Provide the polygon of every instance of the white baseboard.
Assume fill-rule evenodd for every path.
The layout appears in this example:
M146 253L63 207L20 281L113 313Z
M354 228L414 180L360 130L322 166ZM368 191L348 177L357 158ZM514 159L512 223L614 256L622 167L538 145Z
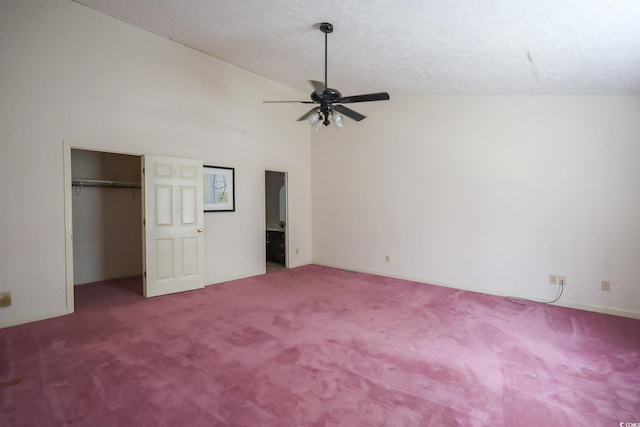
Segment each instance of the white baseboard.
M585 304L571 301L559 301L553 304L569 308L573 308L582 310L618 316L637 319L640 319L640 312L638 312L610 307Z
M492 290L455 284L430 281L418 278L393 274L382 272L363 269L356 269L345 266L314 262L315 265L323 266L350 271L365 273L381 276L428 284L445 287L475 292L504 297L509 296L534 300L539 300L539 297L524 295L504 294ZM606 314L636 319L640 319L640 312L610 307L587 304L573 301L567 301L561 300L552 304L553 305Z
M209 283L205 284L205 287L213 286L219 284L228 282L238 280L244 279L257 276L262 275L266 273L266 266L265 269L258 272L248 273L250 274L244 275L237 275L225 277L218 279L214 282Z
M6 322L0 322L0 329L19 325L38 321L66 315L74 313L73 311L61 310L63 311L52 312L24 318L16 319L11 320Z

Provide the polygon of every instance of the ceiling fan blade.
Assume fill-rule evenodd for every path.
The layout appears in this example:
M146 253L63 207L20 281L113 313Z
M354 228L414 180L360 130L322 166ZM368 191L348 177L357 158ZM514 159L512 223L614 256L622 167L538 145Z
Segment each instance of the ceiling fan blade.
M333 105L332 109L356 121L360 121L366 118L367 117L345 106L341 105Z
M299 121L303 121L305 120L319 109L317 108L313 108L296 120Z
M311 104L315 104L315 102L311 101L262 101L262 103L296 103Z
M388 100L391 98L387 92L379 92L381 93L376 93L360 95L350 96L343 97L336 101L338 103L351 103L362 102L377 101Z
M321 82L313 80L309 80L309 83L313 86L314 92L320 95L322 94L325 88L325 85Z

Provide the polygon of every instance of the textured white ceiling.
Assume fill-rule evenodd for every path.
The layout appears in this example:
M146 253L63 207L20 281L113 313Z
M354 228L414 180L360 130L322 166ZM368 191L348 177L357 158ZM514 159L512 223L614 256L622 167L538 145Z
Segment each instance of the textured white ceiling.
M335 29L329 36L329 86L337 88L345 95L383 91L393 93L482 93L486 94L559 93L640 94L640 0L633 0L278 0L74 0L136 26L186 45L291 87L310 92L309 79L323 81L324 37L315 24L324 21L333 22Z

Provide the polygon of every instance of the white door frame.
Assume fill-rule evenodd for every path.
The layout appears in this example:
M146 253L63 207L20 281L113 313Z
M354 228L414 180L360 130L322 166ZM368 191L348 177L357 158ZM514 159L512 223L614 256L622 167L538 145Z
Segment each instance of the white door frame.
M80 145L67 141L63 141L63 162L64 208L65 248L65 280L66 302L66 313L70 314L74 312L74 275L73 252L73 229L72 206L73 200L71 160L71 149L77 149L100 152L129 155L142 157L144 154L116 150L108 148L103 148ZM144 204L144 197L141 198ZM141 240L144 237L140 236Z

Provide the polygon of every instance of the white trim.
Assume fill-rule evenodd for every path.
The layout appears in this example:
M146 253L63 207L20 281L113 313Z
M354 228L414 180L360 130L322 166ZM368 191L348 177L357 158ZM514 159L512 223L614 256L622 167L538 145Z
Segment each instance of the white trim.
M364 273L421 283L474 292L497 296L505 297L509 296L534 300L539 300L539 297L527 295L508 294L493 292L486 289L461 285L431 281L411 277L364 269L356 269L344 266L321 263L313 261L312 264L334 268L361 273ZM640 312L609 307L585 304L572 301L559 301L552 304L558 306L611 315L636 319L640 319Z
M37 315L19 319L14 319L4 323L0 323L0 329L6 328L23 324L39 321L71 314L73 313L73 311L69 312L70 311L56 311L58 312L53 312L42 314Z
M221 278L217 279L215 282L209 283L204 285L205 287L214 286L233 281L251 278L251 277L255 277L266 274L266 270L264 268L257 272L250 273L247 275L234 275Z
M603 306L599 306L579 303L571 301L558 301L553 305L557 305L565 307L605 314L636 319L640 319L640 312L626 310Z
M66 313L70 313L74 312L74 276L73 253L73 241L72 194L71 146L69 142L63 140L63 170L64 178L63 182L64 188L64 212L65 246L65 281L66 303Z
M290 245L289 241L290 239L289 224L290 220L289 207L289 171L283 171L284 175L285 197L285 268L290 268Z

